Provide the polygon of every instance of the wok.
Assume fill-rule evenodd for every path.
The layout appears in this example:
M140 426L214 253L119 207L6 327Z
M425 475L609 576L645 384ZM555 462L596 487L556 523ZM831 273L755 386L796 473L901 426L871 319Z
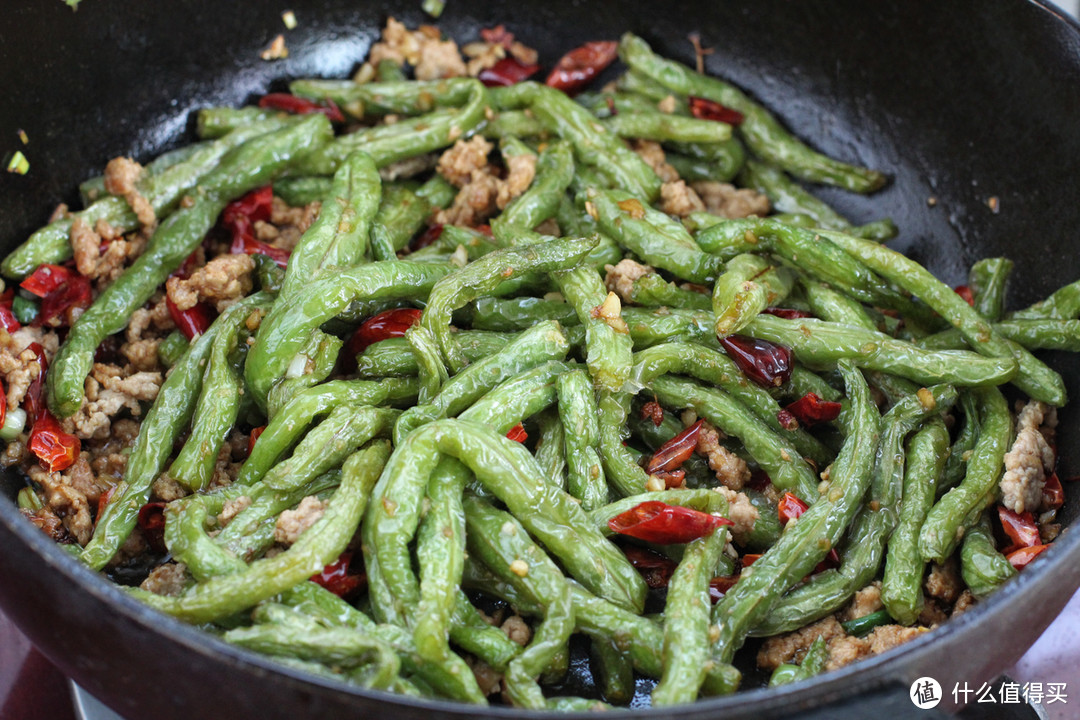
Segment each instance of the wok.
M661 4L640 0L536 3L450 0L439 24L452 38L473 38L478 28L504 23L549 63L578 43L634 30L665 54L693 64L689 30L717 49L707 60L708 69L747 89L811 144L837 157L890 172L892 184L869 199L824 188L815 191L858 222L891 215L902 230L896 244L952 284L963 282L968 264L983 256L1006 255L1017 261L1009 303L1024 306L1079 276L1080 171L1080 27L1044 3L998 0L881 2L756 0ZM32 164L28 176L0 173L0 243L9 250L46 219L57 200L75 202L75 186L120 153L142 160L192 139L192 111L206 105L242 103L297 76L346 76L365 54L389 13L413 26L426 21L416 0L395 3L324 0L265 2L86 0L75 14L58 0L8 7L0 33L0 149L24 149ZM255 717L262 718L393 716L398 718L539 717L538 713L419 701L364 691L298 674L150 611L74 561L19 516L11 500L21 481L6 476L0 506L0 606L60 669L129 718ZM940 680L948 704L953 683L988 681L1019 658L1080 585L1080 536L1067 530L1051 549L986 603L896 651L779 691L754 690L673 710L643 712L647 717L863 717L872 712L899 716L916 711L906 696L911 681L926 674ZM1080 473L1080 418L1072 405L1062 413L1059 440L1061 477ZM286 34L290 58L266 63L258 54L283 27L279 13L289 5L300 25ZM1074 396L1080 396L1076 359L1050 356ZM1062 517L1073 522L1080 508L1080 493L1072 491ZM25 149L16 138L18 128L30 135Z

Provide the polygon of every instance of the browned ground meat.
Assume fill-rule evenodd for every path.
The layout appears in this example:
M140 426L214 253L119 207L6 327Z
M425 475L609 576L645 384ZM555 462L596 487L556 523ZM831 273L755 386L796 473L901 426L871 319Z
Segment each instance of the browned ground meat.
M661 196L660 207L664 212L681 217L685 217L693 213L706 210L705 204L695 191L681 179L670 182L664 182L661 187Z
M166 284L169 299L181 310L188 310L203 301L213 304L219 313L249 293L253 286L252 275L255 267L254 260L247 254L229 254L216 257L205 265L193 272L189 278L170 277Z
M647 140L634 139L631 144L633 149L654 171L663 182L673 182L679 180L679 175L673 166L666 162L666 155L658 142Z
M757 656L757 666L767 670L773 670L781 664L801 661L811 644L820 636L827 643L836 638L845 637L845 632L834 616L831 615L819 621L791 633L768 638L763 644Z
M156 214L153 208L136 186L137 181L141 177L143 170L141 165L129 158L117 157L110 161L106 166L104 175L106 192L123 197L135 213L140 223L145 226L153 226L156 222Z
M950 604L954 602L964 588L955 559L949 558L943 566L933 563L925 581L925 589L928 595Z
M169 562L159 566L153 570L140 586L141 589L160 595L169 596L179 596L187 585L188 577L184 563Z
M740 189L730 184L711 181L700 181L692 183L692 187L700 197L709 213L728 218L743 218L751 216L763 217L770 212L770 204L766 196L751 189Z
M734 491L722 486L716 489L725 496L729 505L729 511L728 518L734 523L730 530L735 541L740 544L745 544L747 538L750 534L759 516L759 512L744 493Z
M1004 458L1005 472L1000 481L1003 505L1018 513L1037 510L1042 502L1042 493L1047 475L1054 468L1054 452L1040 428L1050 409L1045 403L1030 400L1019 413L1016 424L1017 432L1014 443Z
M326 509L326 504L314 496L308 496L303 498L297 508L283 511L278 519L274 532L275 541L284 544L290 545L296 542L300 535L316 523L323 515Z
M717 479L727 488L733 490L741 490L750 478L750 471L746 461L720 444L720 432L707 421L703 421L698 437L696 452L706 457L710 467L714 472Z
M487 158L493 146L479 135L467 141L459 140L440 157L437 167L439 173L460 189L451 206L435 214L435 222L445 224L475 226L506 206L529 187L535 175L536 156L531 154L507 158L507 175L504 180L497 169L489 164Z
M883 607L881 599L881 583L877 581L857 592L848 606L839 613L840 621L846 621L863 617L879 610Z
M629 258L624 258L615 265L605 265L605 285L609 291L615 292L623 301L628 303L632 302L632 297L634 282L644 276L654 272L652 267L637 262Z

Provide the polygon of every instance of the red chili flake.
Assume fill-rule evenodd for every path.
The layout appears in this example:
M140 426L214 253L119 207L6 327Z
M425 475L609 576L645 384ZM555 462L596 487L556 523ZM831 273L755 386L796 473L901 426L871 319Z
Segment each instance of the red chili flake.
M516 442L523 443L527 440L528 436L521 422L519 423L506 433L506 437Z
M664 544L674 544L687 543L710 534L723 525L733 525L731 521L725 518L691 509L667 504L657 501L646 501L608 520L608 526L611 531L649 542Z
M234 230L232 243L230 247L230 254L245 254L249 255L260 254L269 257L281 268L285 268L291 255L290 251L272 246L256 239L245 229L241 229L238 224Z
M260 426L252 429L248 439L247 454L249 457L252 453L256 443L261 434L266 430L266 426Z
M692 456L697 446L698 438L703 421L699 420L692 425L665 443L657 449L648 462L646 469L646 473L653 474L663 471L671 472L677 469L688 459Z
M59 265L47 264L41 264L33 273L19 284L24 289L38 297L43 298L56 290L68 281L73 273L68 269Z
M9 333L13 333L21 329L21 325L15 316L13 310L14 288L9 288L0 295L0 326Z
M547 85L572 95L579 91L615 60L617 56L617 43L613 41L593 41L585 44L569 52L560 59L545 81Z
M970 305L974 307L974 296L972 290L966 285L960 285L954 288L955 292Z
M38 417L34 421L28 444L30 450L38 459L42 466L53 472L65 470L77 460L80 449L80 442L76 437L63 431L55 417L48 410L40 409Z
M792 493L786 491L778 504L778 513L779 519L782 525L786 525L790 520L800 517L809 507L805 502Z
M779 387L790 379L792 364L791 350L785 346L763 340L740 335L730 335L718 340L725 351L747 376L751 380L764 387Z
M822 422L829 422L835 420L839 415L842 409L842 403L824 400L814 392L808 392L801 398L786 406L786 410L792 414L802 425L812 426Z
M1005 534L1013 544L1005 550L1006 555L1015 549L1030 547L1040 544L1040 538L1038 525L1030 511L1019 514L1002 505L998 505L998 516Z
M1060 480L1056 473L1052 473L1047 478L1043 490L1043 505L1048 509L1057 509L1063 506L1064 502L1064 491Z
M204 333L210 327L209 309L203 302L181 311L170 298L166 296L167 309L173 321L180 330L189 341Z
M327 564L321 572L311 576L310 580L342 598L349 598L365 587L367 583L367 579L365 573L354 573L349 568L353 555L352 551L344 551L334 562Z
M150 502L141 507L138 514L137 523L147 544L156 552L163 553L167 551L164 539L165 518L164 513L166 502Z
M664 412L659 403L654 400L646 402L642 407L640 413L641 420L651 420L657 428L663 423Z
M738 111L711 100L696 96L688 96L689 108L693 117L720 122L735 126L742 124L746 116Z
M777 412L777 419L782 428L789 431L793 431L799 429L799 422L795 416L787 409L782 409Z
M271 93L261 97L258 103L260 108L273 109L299 115L317 113L323 113L331 122L340 123L345 122L345 117L333 100L326 98L322 104L286 93Z
M519 83L527 79L539 71L540 66L536 64L524 64L512 57L508 56L501 59L492 67L485 69L479 74L478 79L487 87L504 87Z
M1006 559L1012 564L1015 569L1020 570L1023 568L1050 546L1047 544L1041 544L1032 546L1020 548L1006 554Z
M762 310L762 313L772 315L788 320L810 318L814 316L811 313L801 310L789 308L770 307Z
M489 224L482 224L475 227L474 230L490 238L493 238L493 231Z
M751 566L758 560L762 557L762 554L749 553L742 556L740 562L743 569L747 568Z
M272 186L267 185L248 193L240 198L229 203L222 212L221 220L224 225L230 227L240 223L247 223L253 226L256 221L268 222L271 218L273 193Z
M657 589L667 587L671 577L677 567L677 563L669 558L649 549L627 544L621 549L630 562L640 573L648 586L653 589Z
M441 235L443 230L443 225L437 223L429 226L420 236L410 243L410 250L414 251L430 245L437 241Z

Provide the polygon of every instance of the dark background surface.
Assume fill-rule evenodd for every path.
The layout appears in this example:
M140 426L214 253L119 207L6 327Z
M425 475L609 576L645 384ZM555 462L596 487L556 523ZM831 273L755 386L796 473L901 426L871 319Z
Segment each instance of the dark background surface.
M695 29L716 52L707 59L708 70L747 88L800 136L827 153L891 172L893 184L870 199L823 188L816 191L858 223L890 215L903 230L896 244L953 285L963 281L969 263L986 255L1009 255L1017 264L1010 300L1014 306L1027 304L1080 275L1076 243L1080 204L1075 182L1080 154L1080 34L1041 5L1018 1L866 3L849 0L803 3L780 0L659 5L652 2L451 2L439 26L455 39L472 40L477 28L504 22L549 64L569 47L630 29L644 36L662 53L691 63L687 32ZM212 104L239 104L300 75L345 76L358 64L388 13L412 26L427 21L417 3L290 2L300 26L286 34L290 59L268 64L258 54L282 28L279 2L228 3L203 1L86 0L77 14L55 1L8 10L0 30L1 154L23 149L32 164L29 176L0 174L0 245L13 246L45 220L58 200L75 201L75 186L120 153L142 160L191 139L191 110ZM388 710L380 702L269 674L266 663L211 642L134 604L34 536L0 500L0 604L65 671L128 712L152 706L162 718L251 713L262 718ZM984 607L890 656L822 678L808 690L697 704L685 716L765 716L863 692L881 707L898 707L882 688L899 687L906 704L906 683L929 667L973 681L991 678L1015 661L1066 601L1078 582L1078 542L1067 532L1044 557ZM1080 421L1072 410L1062 413L1061 475L1076 475ZM1076 361L1055 357L1073 396L1079 392ZM432 718L433 710L401 701L395 712L403 717ZM1080 505L1074 493L1063 515L1071 521ZM148 678L168 678L166 698ZM31 144L22 148L16 130L26 129ZM998 213L987 207L990 197L998 198ZM443 714L465 711L442 705Z

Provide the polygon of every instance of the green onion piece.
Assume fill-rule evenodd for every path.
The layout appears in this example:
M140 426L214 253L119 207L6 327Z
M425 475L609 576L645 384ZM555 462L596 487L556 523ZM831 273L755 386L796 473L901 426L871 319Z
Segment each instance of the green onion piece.
M41 499L35 491L31 487L27 486L21 489L18 493L17 500L18 508L32 511L42 509L44 505Z
M33 322L37 317L39 313L39 306L35 301L16 295L13 300L12 307L13 313L20 324L27 325Z
M27 416L26 412L20 407L15 409L9 409L6 413L3 425L0 429L0 439L9 442L15 439L24 429Z
M28 160L21 151L16 151L7 165L7 171L23 175L27 174L30 166Z
M445 0L423 0L421 6L422 10L433 18L439 18L445 7Z
M895 622L886 610L880 610L865 616L841 623L844 630L850 635L861 638L868 634L877 627Z

